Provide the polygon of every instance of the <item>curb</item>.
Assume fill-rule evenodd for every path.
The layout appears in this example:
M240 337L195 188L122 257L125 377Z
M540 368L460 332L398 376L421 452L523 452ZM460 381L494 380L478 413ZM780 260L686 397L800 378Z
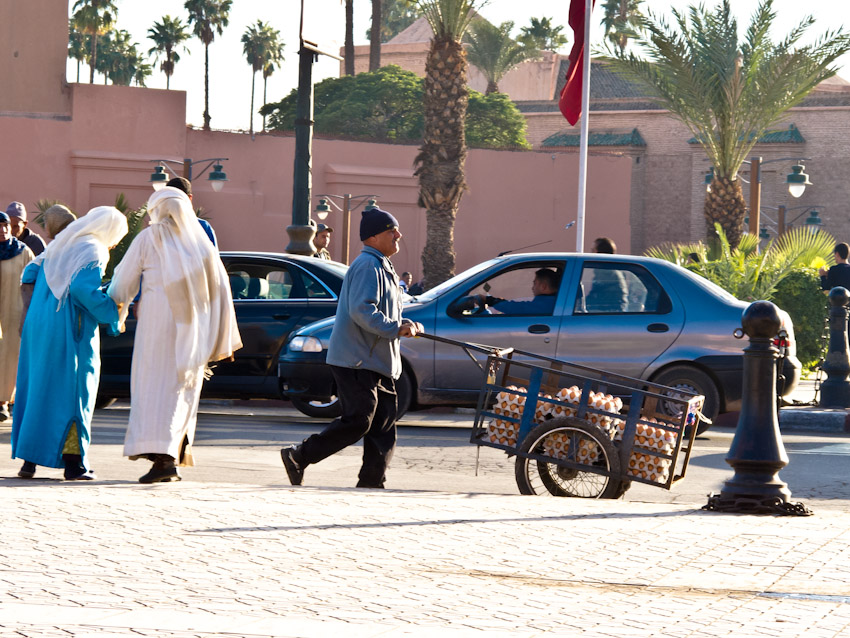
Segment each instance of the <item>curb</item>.
M817 431L829 433L850 433L850 412L844 409L827 409L815 407L802 407L800 408L786 408L780 409L778 417L781 431Z

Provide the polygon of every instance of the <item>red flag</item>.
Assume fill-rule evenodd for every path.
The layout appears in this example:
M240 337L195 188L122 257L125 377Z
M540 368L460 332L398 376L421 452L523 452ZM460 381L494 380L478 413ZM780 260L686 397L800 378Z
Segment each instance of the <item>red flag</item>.
M566 76L566 82L562 90L559 101L560 111L571 125L575 125L581 114L581 102L583 78L584 38L586 0L571 0L569 15L569 25L574 31L574 43L569 55L570 64Z

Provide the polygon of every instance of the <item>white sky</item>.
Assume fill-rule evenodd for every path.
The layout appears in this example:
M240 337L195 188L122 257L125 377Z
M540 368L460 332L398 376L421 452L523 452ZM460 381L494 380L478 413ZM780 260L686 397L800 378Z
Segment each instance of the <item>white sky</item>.
M251 70L242 53L241 35L259 19L279 30L285 45L283 66L268 80L268 101L278 101L298 85L297 57L299 16L301 0L234 0L230 15L230 24L210 47L210 110L213 129L248 129L250 108ZM798 0L775 0L774 7L777 14L775 39L783 36L810 12L817 19L809 34L815 36L850 22L850 3L846 0L812 0L805 4ZM568 38L567 53L573 35L567 25L569 0L491 0L479 12L494 24L513 19L516 31L528 24L531 17L550 17L555 25L564 25ZM154 45L147 37L148 29L166 14L187 20L183 0L115 0L119 10L117 27L129 31L144 52ZM193 37L188 42L189 52L181 52L181 59L171 80L171 88L187 91L187 122L199 126L203 123L203 101L204 51L201 42ZM305 0L309 11L304 23L321 33L320 46L334 52L341 46L344 32L344 3L340 0ZM364 34L370 24L371 0L354 0L355 44L368 44ZM314 81L339 75L339 61L321 56L313 71ZM669 7L684 9L701 0L646 0L644 6L655 12L667 13ZM731 0L742 30L759 0ZM594 44L602 42L601 10L598 6L593 17L594 32L592 39ZM165 88L165 77L157 68L146 84L151 88ZM262 76L257 74L255 109L262 103ZM69 81L76 81L76 64L69 59L67 75ZM845 69L841 75L850 79L850 54L840 61ZM80 77L82 82L88 82L88 68L82 64ZM260 117L255 115L255 130L260 127ZM715 6L714 0L705 0L708 7ZM96 82L103 81L102 76L96 75ZM69 0L69 13L74 2Z

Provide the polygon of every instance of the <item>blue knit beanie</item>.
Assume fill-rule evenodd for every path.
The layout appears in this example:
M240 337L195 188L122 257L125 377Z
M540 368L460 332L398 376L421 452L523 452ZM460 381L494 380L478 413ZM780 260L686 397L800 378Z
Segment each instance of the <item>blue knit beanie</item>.
M6 213L0 212L0 222L9 224L10 222L10 218Z
M397 228L399 224L396 218L388 212L376 207L375 208L367 209L362 212L362 216L360 224L360 240L364 241L369 238L393 228Z

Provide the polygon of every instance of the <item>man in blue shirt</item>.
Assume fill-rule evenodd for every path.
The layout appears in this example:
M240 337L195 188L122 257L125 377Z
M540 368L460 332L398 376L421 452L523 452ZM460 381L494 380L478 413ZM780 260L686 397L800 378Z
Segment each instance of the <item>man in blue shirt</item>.
M535 272L532 287L533 298L529 300L508 300L488 295L479 294L468 297L460 302L458 306L461 310L471 310L476 304L480 307L488 306L500 314L516 316L536 316L553 315L559 284L559 277L556 271L546 268L541 268Z

